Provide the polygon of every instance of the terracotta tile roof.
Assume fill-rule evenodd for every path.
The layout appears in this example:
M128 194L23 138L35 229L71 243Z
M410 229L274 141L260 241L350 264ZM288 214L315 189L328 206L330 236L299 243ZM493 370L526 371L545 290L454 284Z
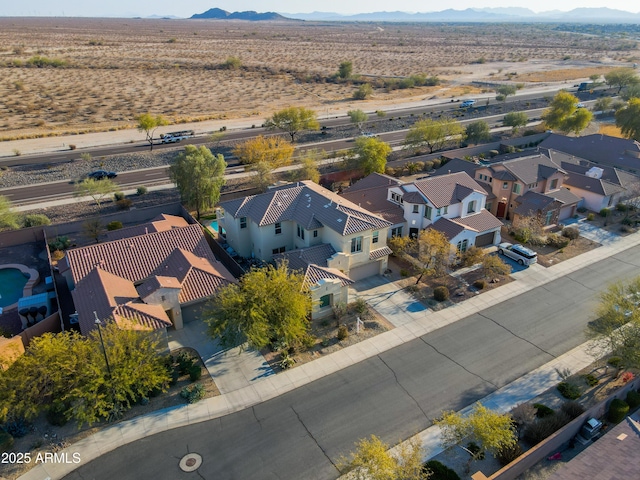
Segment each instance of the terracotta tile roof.
M381 248L373 250L370 251L369 258L371 260L376 260L384 257L393 253L391 249L387 246Z
M471 178L475 178L475 171L479 168L483 168L483 165L478 163L478 164L458 158L455 158L450 160L430 174L431 177L438 176L447 175L453 173L457 173L464 172L468 174Z
M192 252L197 256L216 262L215 258L207 244L200 226L196 224L185 227L128 238L103 243L69 250L67 254L67 259L73 275L73 279L76 284L93 269L98 266L104 270L118 276L137 283L151 275L177 247Z
M416 181L413 183L420 193L430 201L437 209L446 206L458 203L468 196L473 192L478 192L484 195L486 191L464 171L447 175L438 176Z
M156 330L171 327L172 323L161 305L153 305L135 302L117 306L113 312L113 318L120 328L139 330Z
M511 159L505 159L497 164L492 162L489 168L492 172L492 177L496 179L510 181L519 180L525 184L532 184L548 178L557 172L566 173L543 152L536 153Z
M227 214L235 218L242 217L247 217L260 226L268 225L284 221L295 221L309 229L327 227L343 235L348 235L367 230L387 227L391 224L382 218L373 214L340 196L310 181L303 181L258 195L251 196L226 202L220 204Z
M514 209L514 213L526 216L531 216L550 207L552 204L557 202L558 206L561 204L552 197L543 194L531 191L527 191L524 195L519 196L515 200L519 205Z
M342 196L347 196L344 194L351 194L359 191L373 189L386 189L392 186L398 186L403 183L399 180L390 176L377 173L373 173L359 180L342 192Z
M589 191L596 194L606 196L625 191L624 187L612 183L601 179L594 178L579 174L573 173L569 173L568 178L566 178L563 184L567 186Z
M106 234L108 241L109 241L157 232L169 230L173 228L181 228L189 225L187 221L182 217L165 214L161 214L149 222L144 224L124 228L107 232Z
M387 200L388 187L401 185L400 181L384 175L376 174L372 174L360 180L340 194L340 196L372 213L377 215L394 225L405 223L403 207L391 201Z
M171 288L180 289L181 287L180 283L177 279L173 277L161 276L152 276L143 283L136 288L139 295L143 299L162 288Z
M544 195L551 197L556 200L566 205L574 204L580 202L581 198L572 193L568 188L562 187L560 189L548 192Z
M338 270L333 268L321 267L317 265L309 265L307 269L306 268L304 283L307 286L311 286L319 284L323 279L338 279L343 287L355 283L350 278Z
M432 228L443 233L449 242L456 236L465 230L464 226L449 219L442 216L441 218L429 226L428 228Z
M421 192L414 191L412 192L407 192L403 194L402 198L404 202L414 204L426 204L426 202L424 198L420 193Z
M499 228L504 224L488 211L483 208L481 211L473 215L462 217L458 217L451 220L470 230L481 233Z

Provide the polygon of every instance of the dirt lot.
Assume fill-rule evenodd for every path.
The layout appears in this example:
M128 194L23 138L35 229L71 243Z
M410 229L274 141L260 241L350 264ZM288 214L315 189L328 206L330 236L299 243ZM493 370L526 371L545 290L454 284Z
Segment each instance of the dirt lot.
M623 36L604 37L561 31L561 27L540 25L464 25L283 22L234 22L187 20L44 18L0 18L0 67L4 81L0 83L1 137L6 139L64 132L103 131L134 126L136 116L147 111L168 117L174 122L254 116L258 124L275 109L291 105L310 105L327 112L371 105L479 92L471 81L570 82L633 60L638 54ZM375 84L380 76L401 78L416 74L436 75L446 82L439 88L427 87L392 90L376 88L372 99L361 103L350 100L356 87L350 82L335 82L333 78L343 60L353 61L354 73ZM241 68L228 69L221 67L229 56L240 58Z

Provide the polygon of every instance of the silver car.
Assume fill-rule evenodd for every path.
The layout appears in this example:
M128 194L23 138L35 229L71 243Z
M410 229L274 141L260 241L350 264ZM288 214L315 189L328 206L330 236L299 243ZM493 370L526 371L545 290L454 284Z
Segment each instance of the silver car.
M498 245L498 253L517 261L521 265L531 265L537 263L537 253L519 244L513 244L505 242Z

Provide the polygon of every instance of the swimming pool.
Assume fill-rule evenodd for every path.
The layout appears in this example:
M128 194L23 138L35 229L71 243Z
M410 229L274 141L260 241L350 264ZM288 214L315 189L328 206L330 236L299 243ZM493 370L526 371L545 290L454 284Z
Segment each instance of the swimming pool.
M19 269L11 268L0 269L0 307L6 307L16 303L23 295L23 290L28 280L28 279Z
M217 220L212 220L210 224L211 229L212 229L217 232L218 230L218 224Z

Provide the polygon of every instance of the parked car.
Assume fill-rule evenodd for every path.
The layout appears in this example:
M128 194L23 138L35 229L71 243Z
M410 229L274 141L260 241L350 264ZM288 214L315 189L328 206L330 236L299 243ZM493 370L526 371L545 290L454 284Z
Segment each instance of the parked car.
M578 103L576 106L576 108L580 109L581 108L585 108L585 105L582 103Z
M460 108L466 108L475 106L476 100L465 100L460 104Z
M377 137L378 135L374 133L370 132L363 132L360 136L362 137L373 138Z
M498 245L498 253L517 261L521 265L531 265L537 263L537 253L519 244L513 244L505 242Z
M99 170L92 172L87 175L88 178L92 178L97 180L101 180L106 178L111 179L116 177L118 173L114 172L106 171L102 170Z

